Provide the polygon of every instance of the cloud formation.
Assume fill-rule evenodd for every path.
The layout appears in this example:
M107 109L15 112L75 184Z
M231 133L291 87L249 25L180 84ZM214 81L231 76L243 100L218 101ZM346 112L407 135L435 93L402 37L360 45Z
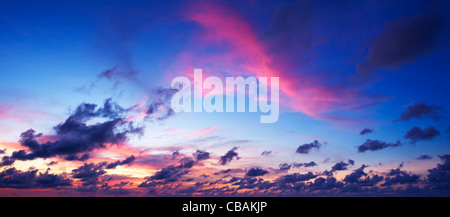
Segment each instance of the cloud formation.
M129 157L124 160L120 161L119 160L115 162L111 163L106 166L106 169L113 169L117 167L118 166L122 165L126 165L130 164L136 159L133 155Z
M441 32L444 26L444 19L437 12L435 7L430 7L426 12L413 17L401 17L387 23L385 27L378 37L374 41L368 52L367 60L357 66L357 74L363 79L368 79L374 70L380 69L397 67L414 60L427 54L439 46L436 41L436 39Z
M258 176L262 176L270 172L267 172L269 171L259 168L252 168L250 169L249 169L245 175L245 176L254 177Z
M450 192L450 157L449 153L444 155L439 155L438 157L440 158L441 162L434 168L428 170L429 174L427 175L429 188L433 190L436 190L446 192Z
M303 154L307 154L313 149L319 150L318 149L323 145L316 140L310 143L306 143L302 145L301 145L297 148L296 153Z
M425 155L421 155L415 159L419 160L427 160L432 159L432 157L428 155L424 154Z
M331 169L331 171L332 171L335 172L333 171L347 170L347 167L350 165L354 165L355 162L352 160L350 159L346 162L348 163L341 161L339 162L334 165Z
M25 161L40 158L62 157L66 160L75 160L84 161L89 159L89 153L96 149L100 149L105 148L107 143L120 145L127 141L129 135L142 135L144 129L139 127L134 127L132 122L129 122L122 116L124 109L117 105L111 103L109 98L105 102L103 107L96 109L96 104L81 103L70 116L63 122L54 127L56 134L49 136L55 141L38 142L43 135L42 133L36 134L36 130L30 129L22 133L19 141L20 145L29 150L24 150L14 151L10 157L3 157L1 165L10 165L12 161L19 160ZM95 117L107 118L108 120L94 124L88 125L87 121Z
M359 133L360 135L364 135L372 133L374 130L372 129L366 128L364 129Z
M375 140L367 139L366 142L365 142L359 146L358 147L358 152L362 153L368 151L375 151L384 149L388 147L396 147L401 145L400 141L398 141L395 143L389 143L378 140Z
M72 186L72 180L65 177L61 175L50 174L48 170L44 173L38 173L38 170L35 169L23 172L14 168L10 168L0 172L0 188L28 189L33 188L43 189L65 187Z
M148 119L160 121L164 120L174 115L175 113L172 109L170 104L172 97L178 90L176 89L167 88L163 88L159 87L152 91L153 97L152 101L148 103L146 112L147 116Z
M399 168L395 169L391 169L391 171L387 174L385 178L385 182L381 185L384 186L390 186L398 184L413 184L418 183L420 177L418 175L412 174L408 174L407 172L403 171L400 170L401 166Z
M174 115L168 103L176 91L162 87L151 91L138 80L138 71L133 65L132 57L128 50L132 40L151 35L136 33L155 19L142 19L152 13L153 4L140 4L138 10L131 4L115 4L96 16L107 18L105 28L110 29L105 36L107 45L116 46L121 64L101 72L97 78L117 82L128 80L144 89L143 93L135 92L133 96L145 95L141 102L129 108L122 107L108 98L102 106L83 102L62 122L53 128L54 132L48 133L52 128L35 131L35 127L21 134L19 143L6 146L8 150L1 150L0 188L24 189L34 193L50 192L63 195L91 195L212 196L415 196L429 195L450 196L450 155L439 156L441 162L426 172L423 167L434 161L420 162L415 161L430 159L430 155L422 155L412 160L411 167L424 162L412 172L401 167L386 171L386 161L393 162L395 158L367 159L369 163L379 159L383 166L355 165L355 161L345 158L348 146L345 142L347 134L338 135L342 129L328 135L318 135L322 123L314 123L301 135L288 136L295 138L327 137L344 147L333 147L317 156L301 155L303 162L299 164L290 160L300 157L285 147L277 147L276 153L268 150L274 140L264 140L258 148L244 139L225 142L226 137L212 136L204 137L213 127L179 135L190 138L186 140L165 135L162 142L150 140L154 131L158 137L158 128L144 138L149 140L126 146L133 135L141 135L144 128L135 125L137 118L143 122L165 120ZM396 13L382 13L378 10L368 11L381 16L358 19L357 23L341 22L361 13L361 9L374 10L364 5L356 11L343 11L341 7L354 9L362 4L335 4L331 7L320 8L313 1L263 2L257 4L244 2L244 6L231 2L200 2L179 3L179 11L153 9L162 14L176 15L177 19L155 16L156 20L167 19L169 23L157 23L158 29L163 31L162 36L144 41L164 39L155 48L169 44L168 50L149 62L154 64L148 77L152 82L160 79L153 70L165 70L169 73L181 73L189 77L193 67L202 67L206 75L231 76L241 73L250 76L279 76L283 110L303 113L313 118L344 121L356 118L358 110L367 115L365 108L379 98L374 93L360 94L361 92L378 90L363 85L357 87L343 79L354 62L344 60L354 55L346 52L368 30L348 28L356 24L367 23L374 24L369 33L380 29L374 21L395 18ZM376 70L401 66L426 55L438 47L436 40L442 28L442 18L431 9L421 15L396 19L385 25L378 37L369 46L367 58L356 69L361 77L369 77ZM429 105L422 102L408 107L397 121L427 118L442 120L442 107ZM412 142L436 139L436 129L414 127L403 137ZM356 148L359 152L376 151L401 145L400 141L390 143L379 140L368 140ZM306 154L321 150L324 144L315 141L298 146L295 153ZM219 152L227 144L249 143L238 155L236 147ZM23 112L18 105L0 111L9 115ZM181 119L168 123L175 128L191 126ZM47 122L34 114L19 121ZM366 155L347 153L359 161L380 154ZM358 128L375 124L358 118ZM327 158L319 168L310 158ZM51 170L29 168L27 172L23 168L35 163L38 168L52 167ZM178 37L180 32L164 31L175 26L184 33L191 32ZM367 128L360 131L360 135L372 135L373 129ZM307 56L312 64L303 64L303 56ZM103 16L114 10L119 15ZM415 11L407 7L399 13ZM163 81L173 74L161 75ZM330 158L338 159L329 166ZM137 111L140 116L129 116ZM338 128L349 126L339 123ZM274 17L266 16L269 10ZM185 155L186 149L194 152ZM178 4L164 3L171 7ZM243 129L232 127L231 131ZM269 133L262 138L274 136ZM337 20L328 20L329 15ZM149 145L138 148L134 145ZM61 171L50 175L50 171ZM4 189L1 194L12 190ZM129 102L132 98L121 99ZM125 6L120 11L117 6ZM420 34L410 34L416 30ZM315 46L323 42L323 47ZM137 49L137 55L143 54Z
M240 158L237 152L235 151L239 148L237 147L233 147L232 149L228 151L225 155L221 156L219 162L220 165L225 165L232 161L234 159L238 160Z
M72 176L74 179L78 179L81 181L82 185L77 187L75 190L77 191L86 192L95 192L99 190L98 186L100 183L100 176L101 176L107 173L104 169L105 165L106 167L106 162L103 162L98 164L90 163L84 163L84 165L72 170Z
M195 156L196 161L200 161L209 159L210 157L210 153L206 151L202 150L198 150L194 153L193 154L194 158Z
M261 154L261 155L266 156L273 154L272 153L272 151L270 150L266 150L268 151L263 151Z
M408 106L406 111L402 113L400 118L393 121L407 121L413 118L418 118L416 119L428 117L432 118L436 120L440 120L441 116L439 112L443 108L439 106L428 105L424 102L420 102L413 105L409 106Z
M297 163L295 162L290 164L286 163L283 163L279 165L279 169L282 170L288 170L292 168L298 168L303 167L307 168L308 167L312 167L317 166L317 163L313 162L315 161L311 161L307 163Z
M440 132L435 128L431 126L426 128L422 130L422 129L416 126L407 131L407 132L404 138L409 139L411 144L414 144L419 141L424 140L431 140L436 137L440 135Z

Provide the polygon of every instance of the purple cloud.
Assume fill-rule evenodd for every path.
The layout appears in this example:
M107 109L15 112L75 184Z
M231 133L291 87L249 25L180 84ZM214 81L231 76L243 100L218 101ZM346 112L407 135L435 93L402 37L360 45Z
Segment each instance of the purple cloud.
M267 172L269 171L259 168L251 168L250 171L249 169L245 175L246 176L253 177L258 176L262 176L270 172Z
M437 38L444 26L444 19L436 12L435 7L428 9L425 13L412 17L401 17L387 23L384 29L374 41L368 52L367 60L357 66L357 74L363 79L368 79L374 70L385 68L397 67L405 63L407 63L427 54L439 46L436 41Z
M372 129L366 128L364 129L359 133L360 135L364 135L372 133L374 130Z
M394 122L399 121L407 121L413 118L417 118L417 119L421 118L430 117L436 120L440 120L441 116L438 112L443 108L439 106L437 106L427 105L427 104L423 102L419 102L414 105L408 106L406 111L402 113L400 118L395 120L394 121Z
M237 147L233 147L232 149L228 151L225 155L221 156L219 162L220 165L225 165L232 161L234 159L238 160L241 157L239 157L237 152L235 151L239 148Z
M430 126L422 130L422 129L416 126L408 130L404 138L409 139L412 141L410 143L414 144L419 141L422 140L431 140L437 136L441 134L440 133L436 128Z
M400 141L398 141L395 143L388 143L381 141L377 140L373 140L367 139L365 143L364 143L358 147L358 152L362 153L369 150L371 151L375 151L383 149L389 147L396 147L401 145Z
M420 160L427 160L432 159L432 157L428 155L421 155L415 159Z
M316 139L315 141L301 145L297 148L296 153L303 154L307 154L313 149L314 149L318 150L322 145Z
M48 173L49 169L44 173L39 173L38 175L38 170L31 170L23 172L14 168L10 168L5 170L0 173L0 188L30 189L31 188L40 188L44 189L49 188L65 187L72 186L72 180L69 179L61 175L57 175Z

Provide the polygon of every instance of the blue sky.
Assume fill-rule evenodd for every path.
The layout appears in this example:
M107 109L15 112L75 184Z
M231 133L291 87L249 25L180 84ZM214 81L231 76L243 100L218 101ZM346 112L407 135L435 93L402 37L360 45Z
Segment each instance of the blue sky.
M121 188L133 195L145 195L158 185L171 189L156 195L178 195L193 184L202 182L202 175L211 175L220 170L236 169L232 176L247 182L251 177L244 173L252 168L261 168L269 172L259 177L276 185L285 175L312 172L317 177L296 184L312 182L319 178L331 178L327 173L336 163L353 161L346 169L333 171L332 175L345 186L344 177L364 165L369 165L367 177L384 174L387 183L389 170L399 167L405 171L400 177L406 179L416 173L422 179L409 183L395 183L391 194L400 194L407 184L425 190L434 189L429 175L438 163L447 164L445 156L450 152L448 84L450 80L449 67L449 25L448 3L436 1L200 1L43 1L8 1L0 3L0 144L3 171L15 169L18 175L33 168L43 172L50 166L52 174L71 180L71 185L51 192L66 191L81 195L85 186L77 170L91 163L99 166L91 169L99 171L106 170L101 163L125 159L131 155L136 158L133 163L122 165L106 174L118 176L110 184L102 173L88 186L92 194L106 194L101 185L112 186L123 181L131 184ZM280 78L280 115L277 123L263 124L259 123L260 113L170 113L170 99L164 98L169 93L170 81L177 76L190 77L195 68L202 68L205 76L276 76ZM42 135L29 138L42 146L51 143L55 147L67 140L68 135L58 131L60 125L74 119L89 127L100 126L118 118L122 121L95 146L72 153L61 151L43 156L25 144L22 133L31 128ZM181 165L199 149L211 154L206 161L197 160L194 166L177 170L175 182L147 179L176 165ZM78 119L77 109L82 109L83 103L95 104L95 115ZM293 168L288 171L280 171L279 164L302 163L314 161L318 166ZM222 195L206 187L197 187L191 195ZM321 145L305 154L295 152L302 145L313 144L316 139ZM115 115L103 114L108 99L116 106ZM227 183L220 183L229 187L222 194L247 194ZM285 195L313 194L312 185L299 193L287 188ZM17 188L4 184L0 177L0 191L7 195ZM269 192L262 192L255 188L249 190L254 194L272 195L279 190L272 186ZM107 137L123 131L127 140L118 140ZM385 186L382 181L370 186L364 186L361 191ZM28 196L38 187L34 186L20 192ZM369 145L373 150L357 152L363 144ZM26 159L17 157L20 150L31 155ZM382 147L375 147L375 143L366 144L369 140L385 143ZM222 165L220 159L231 155L230 161ZM414 127L423 130L405 137ZM364 128L374 130L369 134L359 135ZM427 155L432 159L416 160L420 155ZM337 187L329 194L345 191ZM92 138L87 135L78 135L79 138ZM52 160L59 164L47 166ZM148 109L156 105L156 112ZM261 155L265 151L270 151L270 155Z

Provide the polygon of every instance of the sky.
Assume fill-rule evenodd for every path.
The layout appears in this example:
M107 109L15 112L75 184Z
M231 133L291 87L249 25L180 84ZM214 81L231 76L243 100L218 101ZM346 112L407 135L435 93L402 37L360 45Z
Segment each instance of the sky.
M448 1L274 1L197 1L18 1L0 2L0 196L430 196L450 196L450 103L448 99L450 76L450 18ZM170 87L174 78L183 76L194 83L194 69L202 69L203 79L214 76L225 82L226 77L279 77L279 85L267 85L270 90L279 87L279 98L251 97L240 91L248 102L256 100L279 104L279 117L275 123L260 123L261 112L173 112L170 99L179 91ZM218 97L223 95L204 89L204 93Z

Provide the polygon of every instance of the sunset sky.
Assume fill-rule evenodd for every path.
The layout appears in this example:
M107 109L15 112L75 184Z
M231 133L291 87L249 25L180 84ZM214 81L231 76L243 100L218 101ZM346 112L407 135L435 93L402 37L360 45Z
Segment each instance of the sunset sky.
M450 196L450 43L450 2L405 0L393 1L224 1L110 1L18 1L0 2L0 196ZM175 90L170 89L172 79L182 75L193 81L194 69L202 69L203 77L216 76L225 81L225 77L279 77L279 120L274 123L260 123L261 112L199 113L189 112L173 113L170 102Z

